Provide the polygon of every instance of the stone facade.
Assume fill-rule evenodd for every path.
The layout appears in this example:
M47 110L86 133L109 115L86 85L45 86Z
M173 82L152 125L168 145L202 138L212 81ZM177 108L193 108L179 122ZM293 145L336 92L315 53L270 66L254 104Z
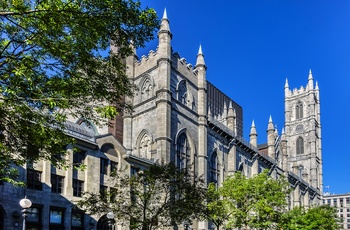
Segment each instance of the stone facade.
M26 195L33 203L33 213L28 220L33 229L104 229L105 216L89 216L74 208L71 203L79 199L82 191L99 191L108 188L109 175L114 170L125 168L131 174L152 164L159 162L174 162L180 169L192 165L197 175L203 175L206 181L220 184L229 175L238 171L249 177L259 173L264 169L269 169L273 177L285 175L294 189L289 198L290 208L299 205L317 205L321 199L322 189L322 168L320 106L318 85L314 86L311 71L306 88L290 91L287 82L285 88L285 129L279 136L271 117L268 123L266 144L258 145L256 129L253 121L250 130L250 141L243 140L243 110L241 106L223 93L206 79L206 66L201 46L199 49L195 66L189 63L177 53L172 51L171 44L172 35L165 11L158 34L159 45L156 51L150 51L148 55L137 59L136 54L125 59L127 75L136 88L133 97L124 99L133 106L133 112L124 114L113 121L114 127L94 128L94 125L84 120L72 120L67 122L67 134L76 138L79 151L73 153L73 146L67 146L68 160L75 164L83 163L87 167L83 172L72 169L62 170L55 169L50 162L43 161L33 165L27 165L20 169L22 179L26 179L29 184L29 188L16 188L8 184L0 185L0 219L2 223L1 229L16 229L15 225L21 225L19 200ZM209 225L206 221L192 224L192 229L208 229Z

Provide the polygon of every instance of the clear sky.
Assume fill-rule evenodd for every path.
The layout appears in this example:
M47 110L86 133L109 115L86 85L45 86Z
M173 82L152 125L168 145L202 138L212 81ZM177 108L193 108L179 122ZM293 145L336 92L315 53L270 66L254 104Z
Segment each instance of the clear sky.
M172 44L173 50L177 52L189 62L195 64L197 51L201 43L207 67L207 79L222 91L243 107L244 118L244 136L247 141L251 124L253 119L257 128L259 144L266 142L266 131L270 114L280 133L284 123L284 85L287 77L291 89L306 86L309 69L312 70L314 81L318 81L320 89L324 186L330 186L323 189L332 193L345 193L350 192L350 150L347 146L350 141L350 85L350 0L267 0L141 0L143 5L155 9L161 18L165 7L170 23L170 28L173 35ZM138 50L138 55L147 54L150 49L156 50L158 39L147 44L147 48Z

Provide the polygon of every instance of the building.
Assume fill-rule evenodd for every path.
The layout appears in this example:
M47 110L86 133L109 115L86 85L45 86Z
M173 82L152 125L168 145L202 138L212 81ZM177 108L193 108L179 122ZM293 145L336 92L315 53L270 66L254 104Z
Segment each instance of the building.
M328 194L324 194L323 198L322 199L323 204L325 204L333 206L337 208L338 212L338 216L342 221L342 229L350 229L350 193L346 193L348 194L334 194L332 195Z
M71 202L80 199L82 191L92 191L97 192L108 189L108 179L111 172L118 169L127 167L131 174L156 162L174 162L180 168L184 168L191 164L198 175L204 175L205 181L219 184L229 175L239 170L248 177L259 173L264 169L269 169L273 178L284 174L288 179L293 190L289 197L289 207L317 205L321 199L322 189L322 168L320 106L318 84L314 84L311 70L305 88L290 90L287 81L285 87L285 128L280 135L274 126L271 116L267 124L267 143L258 146L256 129L254 120L250 129L250 141L243 139L243 107L223 93L206 79L206 65L201 46L194 66L172 50L171 43L172 35L165 10L158 35L159 43L156 51L150 51L148 56L143 56L139 59L134 55L126 58L127 74L130 80L137 88L133 97L124 99L133 106L134 111L115 119L113 128L103 127L96 127L88 121L82 119L66 121L67 134L76 138L79 151L73 152L73 146L66 146L69 153L68 160L74 164L85 164L86 168L83 172L72 169L60 170L53 167L50 162L44 161L21 168L21 178L27 181L27 188L16 188L6 183L0 186L0 213L1 229L16 229L16 225L21 226L20 208L18 201L26 195L33 203L27 224L33 229L104 229L106 224L106 216L89 216L74 207ZM199 222L192 225L192 229L208 229L208 222Z

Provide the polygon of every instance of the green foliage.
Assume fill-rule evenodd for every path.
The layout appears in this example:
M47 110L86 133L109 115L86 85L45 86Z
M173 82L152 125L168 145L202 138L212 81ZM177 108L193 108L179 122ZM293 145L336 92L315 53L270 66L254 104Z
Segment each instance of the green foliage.
M185 220L197 218L204 207L203 206L206 189L202 180L192 174L188 171L179 170L173 163L163 165L153 165L147 170L139 172L137 175L131 177L128 175L115 177L115 185L111 187L110 192L106 194L91 193L86 193L83 199L77 204L83 209L92 214L104 214L108 211L112 211L116 215L116 219L130 224L130 229L137 229L148 230L180 224Z
M227 202L223 199L222 198L219 190L217 189L215 184L211 183L210 183L207 190L206 195L206 207L203 213L202 212L202 217L204 220L208 220L214 224L219 229L220 226L222 226L231 214L230 210L227 208L229 207Z
M284 214L280 226L281 229L296 230L301 230L299 229L308 230L334 230L341 229L340 224L341 222L337 215L337 209L328 205L322 205L324 206L319 206L306 209L303 207L297 207Z
M269 176L268 171L263 172L250 178L247 178L239 172L235 173L234 175L223 182L223 186L219 190L223 200L226 204L228 206L225 212L229 214L227 221L227 227L231 228L256 229L276 229L276 224L279 223L282 213L285 213L287 202L286 196L289 192L289 185L286 180L282 177L278 179L274 179Z
M56 0L26 1L20 0L16 1L0 0L0 124L0 152L2 156L0 164L7 168L10 164L21 165L27 160L34 161L44 158L57 163L51 154L64 153L63 146L74 141L64 134L64 122L68 116L87 119L99 124L106 122L105 118L112 118L122 109L128 106L123 103L122 96L132 95L132 88L125 74L123 59L131 53L130 41L136 48L144 45L147 40L153 39L153 31L160 24L153 9L142 9L140 1L124 0L80 0L74 1ZM13 179L14 174L9 175L0 170L0 180ZM110 45L119 49L110 49Z

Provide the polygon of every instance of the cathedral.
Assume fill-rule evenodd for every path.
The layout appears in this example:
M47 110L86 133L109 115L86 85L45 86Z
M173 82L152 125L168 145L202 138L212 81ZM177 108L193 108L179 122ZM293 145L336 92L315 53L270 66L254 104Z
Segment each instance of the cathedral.
M136 88L133 96L124 99L133 106L133 112L126 112L115 119L112 127L98 127L84 119L66 121L67 134L75 138L77 146L67 146L68 155L66 159L75 164L83 163L87 166L84 171L56 169L49 161L38 162L32 165L27 164L20 169L21 177L28 185L24 188L15 187L7 183L0 184L0 229L17 229L22 226L19 202L25 196L32 201L31 213L27 218L27 229L106 229L106 216L90 216L79 210L73 208L72 201L79 200L85 190L96 192L110 189L106 182L114 170L125 168L132 174L158 162L173 162L180 168L185 168L192 164L197 175L202 175L207 183L212 182L220 186L226 177L239 170L249 178L267 168L274 178L284 175L288 180L293 190L288 199L289 209L299 205L310 206L319 204L322 193L322 160L319 88L310 71L306 79L308 84L297 89L290 89L287 80L284 87L285 97L285 123L281 134L277 132L271 116L267 124L267 143L257 144L257 134L254 120L250 128L249 140L243 139L243 107L207 80L205 58L200 46L195 65L186 62L185 58L172 50L171 42L172 35L165 10L158 34L158 46L155 51L151 50L148 55L137 59L136 52L125 60L127 75ZM208 222L200 222L192 224L191 229L209 229ZM78 147L81 151L73 152L74 147Z

